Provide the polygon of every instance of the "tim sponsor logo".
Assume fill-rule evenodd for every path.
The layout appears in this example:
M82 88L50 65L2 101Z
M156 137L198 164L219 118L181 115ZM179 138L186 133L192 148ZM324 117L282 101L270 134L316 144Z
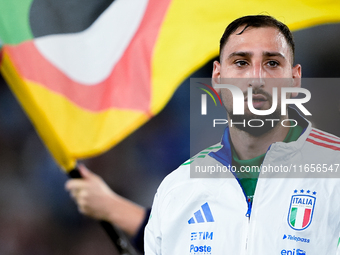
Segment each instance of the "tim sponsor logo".
M212 249L211 245L199 245L191 244L190 247L190 253L193 254L197 255L200 254L211 254L212 250ZM192 232L191 235L191 241L208 241L213 240L213 232L207 232L201 231L203 232Z
M191 239L192 241L197 240L213 240L213 232L192 232L191 235Z

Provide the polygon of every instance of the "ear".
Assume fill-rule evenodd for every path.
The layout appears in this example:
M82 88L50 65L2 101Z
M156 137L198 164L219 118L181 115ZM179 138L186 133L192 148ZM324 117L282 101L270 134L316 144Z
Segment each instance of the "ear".
M302 72L301 68L302 69L300 64L296 64L298 65L295 65L292 69L293 87L299 87L297 88L301 87L301 76ZM295 97L299 94L297 93L292 93L292 97Z
M219 83L220 79L220 69L221 67L219 62L218 61L214 61L213 64L212 80L212 84L217 93L220 93L220 89L215 88L215 86L214 85Z

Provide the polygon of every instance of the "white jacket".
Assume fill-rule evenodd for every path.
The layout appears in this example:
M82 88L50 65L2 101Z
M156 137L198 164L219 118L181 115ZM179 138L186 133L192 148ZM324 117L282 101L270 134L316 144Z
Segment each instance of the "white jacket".
M305 120L300 117L299 123L305 122L306 130L296 142L286 143L275 143L269 148L262 166L288 166L294 169L294 164L297 170L302 166L304 178L284 178L295 176L290 172L278 176L278 173L260 174L254 196L253 205L248 204L242 189L238 182L230 172L223 176L232 178L190 178L190 166L197 165L226 165L230 163L229 132L227 128L222 141L222 148L211 147L209 155L203 153L194 159L192 164L188 161L166 177L161 184L155 197L150 218L145 230L145 254L179 255L190 254L239 255L243 254L266 255L313 255L336 254L340 230L340 138L312 128ZM331 166L333 170L331 177L320 175L324 178L317 178L316 171L330 172ZM304 170L313 170L314 166L315 172L311 173Z

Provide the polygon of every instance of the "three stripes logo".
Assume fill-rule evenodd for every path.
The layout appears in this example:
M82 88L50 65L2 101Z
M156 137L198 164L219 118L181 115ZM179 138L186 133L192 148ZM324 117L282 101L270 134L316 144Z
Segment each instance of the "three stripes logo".
M212 93L208 90L204 88L198 88L205 92L208 93L206 94L202 94L201 97L201 115L207 115L207 99L207 94L209 95L211 97L215 104L216 107L217 105L217 103ZM222 107L222 101L216 90L211 86L207 84L200 82L199 83L203 85L212 91L217 97Z
M303 230L307 228L311 223L312 221L316 199L315 195L317 194L314 190L313 192L309 190L306 191L302 189L301 191L296 190L294 191L294 195L292 195L289 211L288 216L288 223L291 228L295 230Z
M209 222L214 222L214 219L209 206L207 202L201 206L201 209L200 209L194 213L194 217L190 218L188 222L190 224L200 223Z

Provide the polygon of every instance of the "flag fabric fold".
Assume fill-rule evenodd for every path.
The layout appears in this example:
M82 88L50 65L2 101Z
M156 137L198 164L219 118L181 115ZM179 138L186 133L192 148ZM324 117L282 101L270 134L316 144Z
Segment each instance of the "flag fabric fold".
M340 21L340 3L335 0L325 1L290 0L283 2L262 1L188 0L184 1L176 0L88 0L86 4L79 0L61 0L57 2L52 0L15 0L9 1L1 0L0 5L0 41L2 45L0 67L2 74L32 121L39 134L60 166L67 171L71 170L75 165L76 160L97 155L112 147L161 110L166 104L180 83L190 74L212 58L218 55L218 41L227 24L240 16L255 14L269 14L284 22L293 30L301 29L318 24Z

